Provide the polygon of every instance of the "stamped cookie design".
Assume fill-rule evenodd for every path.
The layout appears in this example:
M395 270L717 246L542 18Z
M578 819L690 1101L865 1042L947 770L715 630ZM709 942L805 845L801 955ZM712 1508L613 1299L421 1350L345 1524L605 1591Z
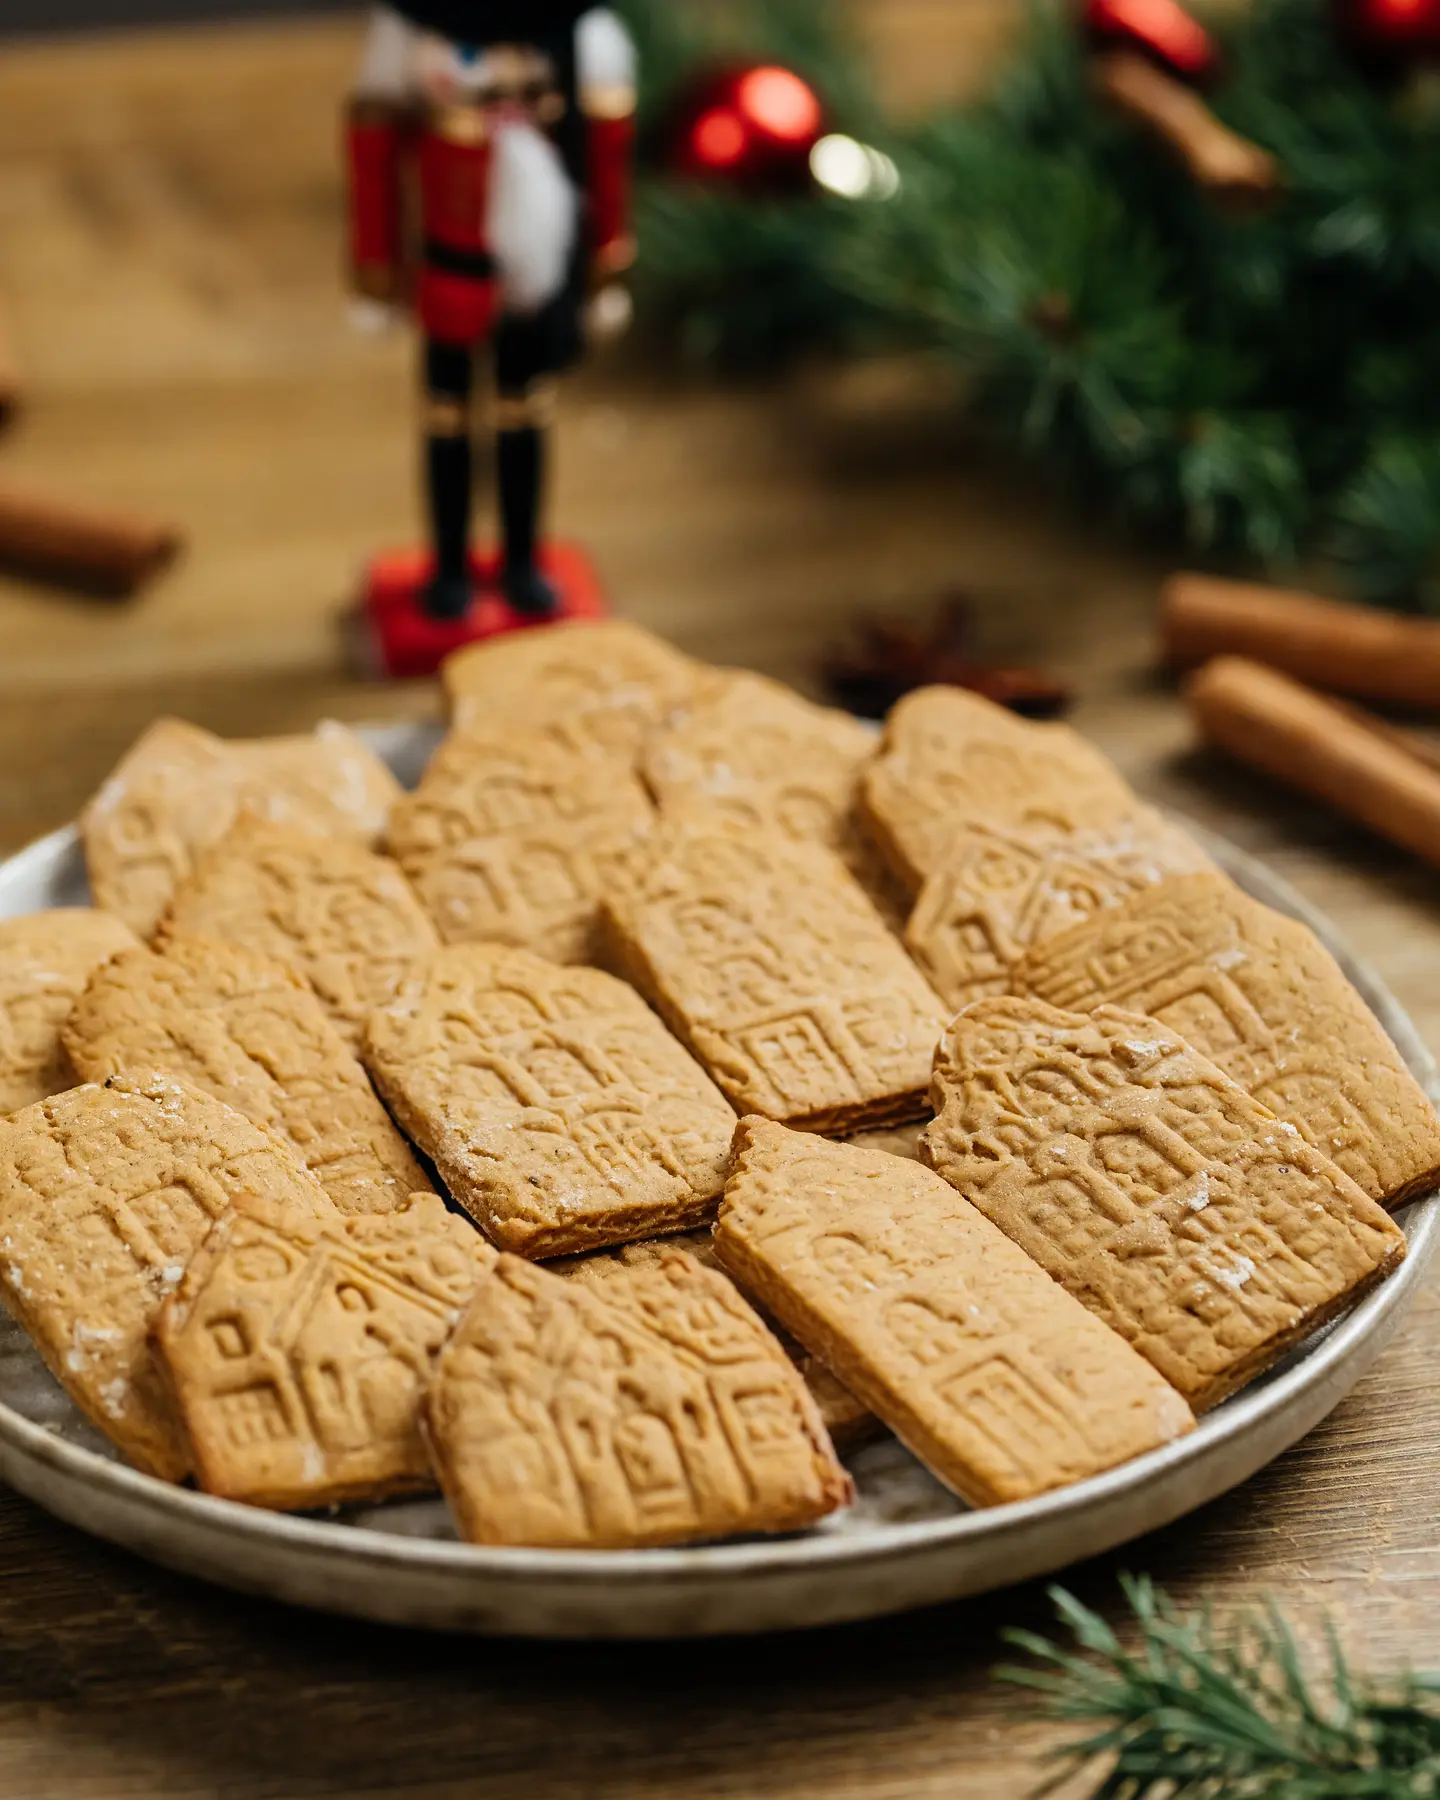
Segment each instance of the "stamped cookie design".
M518 633L464 649L447 659L442 676L456 730L504 731L513 728L543 728L562 749L634 755L645 735L685 704L708 672L655 636L626 621L550 625L543 631Z
M880 1421L836 1378L823 1362L795 1339L754 1298L737 1289L803 1377L833 1445L842 1453L855 1449L884 1431ZM591 1286L604 1297L607 1292L626 1291L630 1271L652 1269L677 1250L683 1250L704 1268L732 1281L717 1261L710 1229L629 1244L617 1250L573 1257L548 1265L556 1273Z
M955 833L950 852L925 882L904 934L907 948L942 999L956 1012L978 999L1014 993L1015 970L1029 950L1119 904L1135 892L1175 876L1215 871L1210 859L1193 839L1152 810L1142 808L1102 829L1070 833L980 826Z
M436 932L399 867L392 861L343 840L322 838L244 816L219 843L201 855L191 876L178 889L158 935L161 946L186 938L217 940L285 961L310 982L345 1041L354 1047L367 1014L393 995L415 961L437 947Z
M474 1542L567 1548L646 1547L745 1533L801 1530L850 1502L854 1489L831 1447L805 1384L732 1284L676 1251L651 1268L628 1271L623 1289L593 1290L506 1255L483 1282L440 1362L427 1398L427 1417L441 1483L464 1537Z
M723 1184L735 1114L703 1072L629 987L599 970L555 966L525 952L477 945L448 947L420 967L369 1023L363 1058L399 1121L437 1166L453 1194L499 1246L527 1257L544 1258L693 1226L712 1215Z
M191 871L196 850L220 837L235 815L234 772L221 739L182 721L162 717L137 740L85 808L80 821L90 887L97 904L123 919L143 939L152 934L178 883Z
M873 730L844 712L817 706L780 684L754 674L736 673L718 677L670 725L652 736L640 768L667 821L726 822L740 832L773 831L794 841L823 843L838 854L893 925L903 923L902 899L881 857L855 817L858 779L878 748Z
M393 776L353 732L334 722L323 722L312 735L229 743L179 719L160 719L141 736L89 804L80 820L91 887L97 902L123 918L140 937L150 937L178 885L192 871L197 854L220 839L243 811L324 835L338 834L373 845L401 791Z
M70 1060L82 1079L99 1082L132 1068L158 1069L184 1078L289 1143L343 1214L390 1211L430 1184L374 1092L360 1064L308 984L289 965L221 941L176 939L161 955L140 946L125 952L96 974L71 1016L63 1038Z
M420 1426L421 1401L435 1358L495 1256L472 1226L450 1214L436 1196L419 1194L409 1206L385 1216L325 1223L274 1216L263 1204L243 1199L214 1226L155 1323L153 1344L191 1449L198 1486L211 1494L281 1510L300 1510L423 1490L435 1484Z
M341 835L373 847L381 840L392 808L404 792L394 775L356 733L337 721L325 720L310 734L228 742L224 745L239 774L238 810L319 835Z
M1185 1039L1342 1169L1369 1196L1392 1206L1436 1186L1440 1179L1440 1120L1386 1033L1311 930L1250 898L1221 876L1181 877L1138 892L1123 905L1034 950L1016 971L1019 990L1063 1009L1086 1013L1105 1003L1152 1016Z
M650 835L654 808L629 762L603 755L586 756L561 748L539 731L516 730L503 735L454 733L441 745L417 791L394 808L388 845L411 880L445 943L498 942L534 950L556 962L581 962L592 959L600 896Z
M865 823L908 893L915 895L948 854L958 832L979 825L1067 832L1109 825L1135 811L1137 800L1117 771L1094 746L1066 725L1026 722L989 701L954 687L931 687L906 696L890 714L880 754L862 777L860 805Z
M735 1108L836 1135L924 1116L933 1051L943 1028L945 1012L857 884L829 850L765 834L744 837L677 829L665 834L632 881L606 898L606 953L698 1056Z
M980 1002L955 1020L936 1066L937 1119L923 1140L926 1160L1059 1282L1145 1356L1198 1410L1217 1403L1390 1272L1405 1256L1400 1228L1338 1168L1164 1025L1107 1007L1089 1017L1065 1013L1031 1000Z
M1063 1290L977 1210L930 1170L880 1152L833 1144L753 1118L743 1121L715 1240L719 1259L888 1424L933 1473L974 1506L1021 1500L1098 1474L1190 1431L1194 1421L1186 1402L1129 1346Z
M104 912L75 907L0 920L0 1115L10 1113L74 1086L75 1075L62 1043L62 1031L71 1009L93 972L110 958L135 945L135 936L121 920Z
M256 1196L300 1217L335 1217L323 1190L285 1146L212 1097L169 1077L136 1073L101 1086L85 1085L20 1111L0 1125L0 1295L75 1403L141 1470L178 1481L189 1469L189 1456L147 1346L147 1332L162 1302L176 1286L211 1225L241 1195Z

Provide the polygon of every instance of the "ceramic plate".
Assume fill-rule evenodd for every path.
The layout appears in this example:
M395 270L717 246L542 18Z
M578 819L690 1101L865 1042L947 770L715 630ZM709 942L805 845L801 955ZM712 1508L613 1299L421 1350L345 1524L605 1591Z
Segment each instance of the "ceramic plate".
M328 1610L408 1625L465 1631L565 1637L675 1636L774 1630L860 1619L991 1589L1053 1571L1165 1524L1247 1479L1323 1419L1379 1355L1423 1275L1435 1238L1437 1194L1401 1213L1411 1252L1398 1274L1240 1395L1204 1418L1195 1434L1095 1479L1037 1500L969 1512L893 1440L869 1446L849 1460L859 1488L858 1504L822 1529L796 1537L666 1551L587 1553L475 1548L456 1541L442 1502L413 1501L319 1517L283 1517L169 1486L124 1467L69 1403L14 1325L0 1325L0 1472L14 1487L71 1524L169 1566L238 1589ZM1238 850L1206 837L1206 846L1247 892L1312 926L1331 948L1433 1097L1436 1068L1399 1004L1292 890ZM0 917L84 900L88 897L75 833L64 829L0 865ZM435 739L425 728L368 733L403 780L414 781Z

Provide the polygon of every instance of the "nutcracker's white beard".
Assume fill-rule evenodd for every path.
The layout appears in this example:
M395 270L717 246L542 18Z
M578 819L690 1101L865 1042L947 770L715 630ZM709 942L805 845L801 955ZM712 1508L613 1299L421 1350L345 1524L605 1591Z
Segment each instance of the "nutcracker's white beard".
M553 141L530 123L518 120L504 122L497 127L491 171L487 226L489 243L497 262L505 309L521 313L534 313L560 293L566 281L578 229L578 195Z

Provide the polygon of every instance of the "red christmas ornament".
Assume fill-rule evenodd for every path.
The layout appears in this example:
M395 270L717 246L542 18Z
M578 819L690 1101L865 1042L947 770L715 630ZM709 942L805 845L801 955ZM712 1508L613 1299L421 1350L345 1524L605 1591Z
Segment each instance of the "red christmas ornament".
M1440 0L1334 0L1337 24L1342 37L1360 53L1402 65L1440 56Z
M733 66L707 74L691 87L674 113L669 160L674 171L700 180L723 181L774 191L807 186L810 180L809 155L826 130L824 107L814 89L796 72L778 65L757 65L738 69Z
M1086 0L1082 14L1083 27L1094 45L1101 50L1133 50L1153 60L1180 79L1203 87L1218 75L1218 55L1209 33L1175 0Z

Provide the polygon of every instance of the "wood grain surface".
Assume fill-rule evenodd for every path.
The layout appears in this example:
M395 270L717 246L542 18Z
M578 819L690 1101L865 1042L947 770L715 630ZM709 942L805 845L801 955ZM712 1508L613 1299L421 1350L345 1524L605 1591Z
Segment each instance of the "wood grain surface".
M167 709L232 734L299 728L326 712L354 720L420 717L436 706L430 686L369 687L347 671L340 623L355 569L368 551L412 533L410 345L349 334L339 287L335 104L355 52L355 27L335 22L12 47L0 63L0 297L25 371L28 410L0 447L0 472L182 522L194 546L184 564L138 603L121 607L0 581L0 848L64 821L144 722ZM441 1641L312 1617L210 1591L90 1542L12 1496L0 1496L0 1793L68 1797L498 1796L952 1800L1025 1794L1049 1733L988 1676L1001 1623L1041 1623L1047 1609L1038 1587L877 1625L765 1642L621 1649ZM1267 784L1195 753L1177 697L1151 672L1155 592L1166 566L1063 506L952 423L948 398L924 372L888 367L803 375L776 392L722 391L657 375L633 348L625 361L591 371L568 394L557 506L562 529L590 544L624 611L693 650L811 685L816 657L861 610L916 614L957 583L974 594L989 647L1047 661L1079 685L1078 717L1144 792L1228 832L1326 909L1440 1045L1440 928L1436 876ZM1363 1388L1297 1451L1196 1518L1071 1575L1080 1593L1112 1610L1117 1567L1150 1569L1183 1598L1229 1603L1274 1593L1312 1627L1327 1607L1369 1660L1440 1665L1437 1303L1431 1288ZM976 82L1013 0L873 0L865 12L889 92L913 100Z

